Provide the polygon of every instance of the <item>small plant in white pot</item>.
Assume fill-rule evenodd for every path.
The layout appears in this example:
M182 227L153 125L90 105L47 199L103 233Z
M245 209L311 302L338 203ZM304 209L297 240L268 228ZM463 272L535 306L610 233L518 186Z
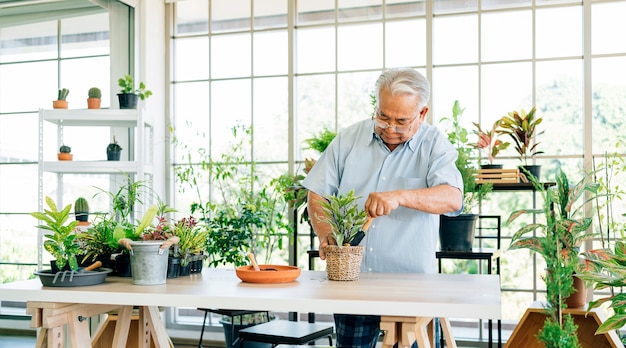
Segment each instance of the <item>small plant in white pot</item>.
M359 209L357 201L360 197L354 195L354 190L350 190L346 195L339 194L335 196L328 196L326 201L321 202L323 214L325 215L316 217L322 222L327 223L332 227L332 237L335 241L337 245L328 245L323 248L326 255L328 280L357 280L359 276L362 257L364 247L357 245L350 245L360 232L365 232L371 220L364 209Z

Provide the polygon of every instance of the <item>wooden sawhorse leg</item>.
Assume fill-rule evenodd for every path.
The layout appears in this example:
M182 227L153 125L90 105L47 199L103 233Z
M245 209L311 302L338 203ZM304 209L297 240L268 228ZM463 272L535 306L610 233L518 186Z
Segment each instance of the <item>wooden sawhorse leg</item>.
M430 348L435 347L435 330L433 317L412 317L390 316L383 316L381 319L380 329L385 331L382 348L392 348L397 342L399 348L406 347L411 347L415 341L419 348ZM450 324L446 318L438 318L441 324L444 337L449 348L457 348L456 343L453 337Z

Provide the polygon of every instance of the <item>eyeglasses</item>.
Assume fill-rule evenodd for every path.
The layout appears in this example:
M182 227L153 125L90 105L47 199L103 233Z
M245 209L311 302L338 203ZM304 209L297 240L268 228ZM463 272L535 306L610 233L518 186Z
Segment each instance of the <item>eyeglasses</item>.
M400 124L393 126L386 121L380 119L380 112L378 109L376 112L376 117L373 117L376 123L376 127L380 128L383 130L390 128L396 133L407 133L411 131L413 123L416 119L421 113L420 111L415 117L414 116L411 120L402 122Z

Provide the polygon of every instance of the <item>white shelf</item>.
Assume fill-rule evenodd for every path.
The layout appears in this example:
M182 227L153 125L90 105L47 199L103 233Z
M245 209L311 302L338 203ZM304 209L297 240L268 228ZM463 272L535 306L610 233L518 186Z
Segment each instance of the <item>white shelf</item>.
M43 164L44 171L47 172L62 174L120 174L124 173L131 174L136 174L139 172L151 172L151 166L133 161L45 161Z
M57 109L43 110L43 120L61 126L73 126L114 127L135 127L139 125L140 112L132 109L123 110L117 109L75 109L69 110ZM144 118L143 120L144 126L151 127L151 123Z

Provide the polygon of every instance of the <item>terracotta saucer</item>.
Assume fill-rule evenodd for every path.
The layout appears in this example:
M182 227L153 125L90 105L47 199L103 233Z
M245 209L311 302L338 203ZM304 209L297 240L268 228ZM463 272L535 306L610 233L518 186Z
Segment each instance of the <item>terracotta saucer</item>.
M252 283L283 283L295 281L301 273L301 269L295 266L273 265L259 265L260 271L255 271L252 266L248 265L249 266L243 266L236 268L236 274L242 281Z

